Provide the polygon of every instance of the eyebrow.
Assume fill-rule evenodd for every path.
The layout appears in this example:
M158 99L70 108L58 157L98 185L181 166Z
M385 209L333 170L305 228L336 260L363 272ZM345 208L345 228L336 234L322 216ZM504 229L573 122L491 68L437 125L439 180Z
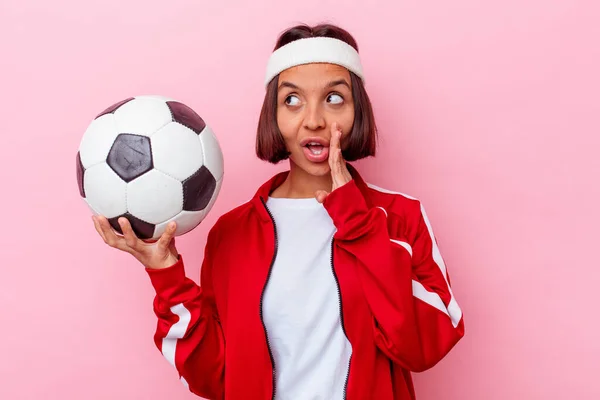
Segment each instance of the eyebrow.
M349 88L347 89L351 88L347 81L344 79L340 79L332 81L326 85L327 88L331 88L339 85L343 85ZM278 87L278 91L284 88L290 88L296 90L300 89L299 88L298 86L292 83L287 81L282 81Z
M280 89L287 87L296 90L300 89L299 88L298 86L290 82L284 81L279 85L278 90L282 90Z
M326 86L329 88L331 88L340 85L344 85L348 87L350 90L350 86L348 83L345 79L340 79L331 82Z

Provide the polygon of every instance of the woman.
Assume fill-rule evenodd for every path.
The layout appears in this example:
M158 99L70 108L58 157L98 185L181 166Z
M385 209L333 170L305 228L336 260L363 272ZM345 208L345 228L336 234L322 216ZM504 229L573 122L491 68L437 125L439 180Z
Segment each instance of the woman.
M95 227L107 244L133 254L145 267L156 293L154 308L158 321L155 339L157 347L178 372L181 380L194 394L211 399L415 399L410 371L424 371L439 362L464 335L463 315L453 296L448 275L423 207L418 200L365 183L355 169L345 162L375 155L376 128L369 99L363 85L364 78L355 41L347 31L329 24L314 27L296 26L281 34L267 67L266 93L258 127L256 152L259 158L274 163L289 159L289 171L277 175L261 186L250 201L220 217L208 235L199 286L185 276L183 259L174 246L174 223L155 244L146 243L136 238L126 218L118 220L124 236L117 236L104 217L94 218Z

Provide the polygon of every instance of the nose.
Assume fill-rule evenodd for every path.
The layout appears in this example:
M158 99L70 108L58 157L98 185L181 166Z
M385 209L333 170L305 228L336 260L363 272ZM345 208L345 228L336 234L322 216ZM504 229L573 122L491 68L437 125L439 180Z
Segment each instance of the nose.
M318 104L309 104L306 108L306 114L304 120L304 125L305 129L312 130L318 130L326 128L326 122L323 111Z

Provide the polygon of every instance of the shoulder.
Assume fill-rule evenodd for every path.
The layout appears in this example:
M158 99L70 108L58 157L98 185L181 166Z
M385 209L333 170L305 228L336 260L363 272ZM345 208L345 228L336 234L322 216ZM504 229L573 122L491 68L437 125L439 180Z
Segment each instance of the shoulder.
M220 241L220 237L226 236L231 233L232 230L242 227L255 212L255 208L253 204L253 199L251 199L231 209L220 216L219 217L211 229L209 235L213 240Z
M421 200L411 195L402 192L386 189L367 182L367 192L372 206L381 208L385 213L390 227L395 227L401 231L402 235L413 240L424 230L430 230L430 226L428 218Z
M422 208L421 201L417 198L406 193L381 187L371 183L365 182L366 192L371 202L374 206L382 208L389 214L393 214L404 217L409 216L420 216Z
M250 200L238 205L226 212L220 216L217 222L222 225L229 225L235 222L240 220L240 218L246 218L247 215L252 212L254 208L253 204L253 199Z
M247 218L249 214L253 212L254 208L253 204L253 200L249 200L231 209L220 216L215 224L215 227L221 229L237 224L241 221Z

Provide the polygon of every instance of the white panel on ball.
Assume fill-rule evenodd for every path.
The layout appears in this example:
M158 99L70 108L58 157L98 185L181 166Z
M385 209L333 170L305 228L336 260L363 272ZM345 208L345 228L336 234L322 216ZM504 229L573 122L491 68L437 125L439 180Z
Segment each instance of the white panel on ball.
M92 121L86 130L81 140L79 149L82 164L85 169L89 168L94 165L105 161L112 145L119 132L117 130L115 120L113 114L106 114Z
M158 95L138 95L140 96L135 96L135 99L152 99L161 101L165 102L170 101L176 101L175 99L164 96Z
M190 129L176 122L171 122L154 134L151 138L152 155L154 168L181 181L185 180L200 168L203 162L203 155L202 146L198 139L198 135Z
M93 166L85 171L83 180L86 199L90 207L98 213L108 218L112 218L127 212L127 201L126 197L127 183L122 180L106 163L101 163Z
M171 113L168 107L164 101L152 98L136 98L120 106L114 113L116 121L117 129L120 133L126 133L150 136L168 123L172 121Z
M222 152L219 143L210 127L207 125L199 136L200 142L202 143L204 158L203 163L212 174L217 181L223 177L224 171L224 164Z
M100 215L100 213L95 210L89 203L86 198L85 200L84 198L85 203L90 211L92 212L92 214L96 216Z
M206 215L206 209L199 211L186 211L184 210L174 217L163 223L156 225L154 235L156 237L158 237L164 233L169 222L174 221L176 222L176 230L175 235L177 236L185 234L193 229L203 220Z
M155 169L152 169L129 183L127 187L127 210L134 216L149 223L156 224L162 223L178 214L183 208L183 190L181 182Z

